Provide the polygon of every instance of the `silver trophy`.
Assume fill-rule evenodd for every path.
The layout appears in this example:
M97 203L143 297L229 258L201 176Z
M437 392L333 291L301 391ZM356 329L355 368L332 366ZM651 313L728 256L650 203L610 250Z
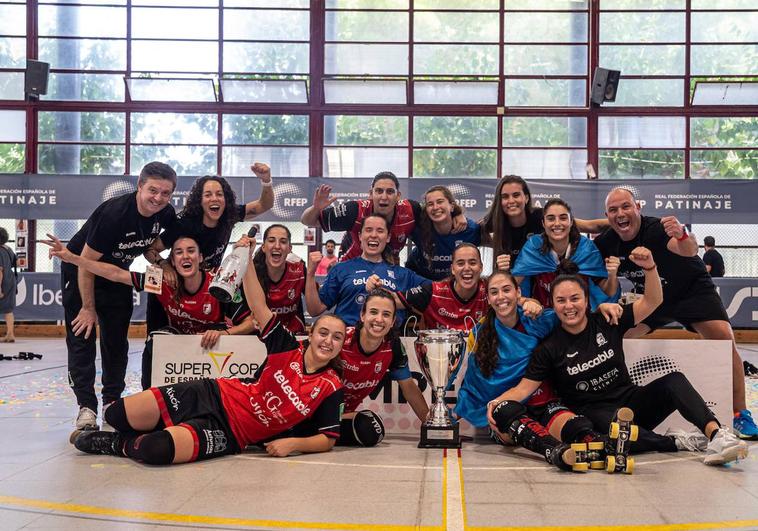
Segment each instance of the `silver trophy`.
M428 419L422 424L419 448L460 448L459 428L458 423L451 420L450 414L444 400L446 387L451 373L460 361L465 349L465 343L462 331L443 329L421 330L414 344L418 362L432 389L432 404Z

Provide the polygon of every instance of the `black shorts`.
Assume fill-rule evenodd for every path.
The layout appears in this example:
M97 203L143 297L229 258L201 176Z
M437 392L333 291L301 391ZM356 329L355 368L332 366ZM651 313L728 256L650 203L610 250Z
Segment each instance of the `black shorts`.
M158 403L162 421L165 426L182 426L190 431L194 439L195 447L191 461L202 460L225 455L240 453L241 450L234 436L223 408L219 390L216 382L210 379L202 379L157 387L150 388Z
M688 293L682 298L670 302L666 301L642 322L653 330L663 327L673 322L678 322L690 331L695 331L691 324L700 322L716 320L729 322L729 318L722 301L712 284L700 287L696 287L692 292Z

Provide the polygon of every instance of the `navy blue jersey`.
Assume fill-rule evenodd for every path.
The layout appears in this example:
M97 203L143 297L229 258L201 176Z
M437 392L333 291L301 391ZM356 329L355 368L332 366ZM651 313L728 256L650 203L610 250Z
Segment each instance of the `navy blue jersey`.
M474 220L467 218L467 228L460 233L441 235L433 231L433 254L430 261L422 248L421 235L418 226L415 228L412 238L415 244L406 263L406 267L431 280L442 280L450 275L453 251L462 243L472 243L478 247L481 243L480 227Z
M381 278L383 286L392 292L405 291L430 281L404 267L388 264L384 262L374 263L359 257L343 262L338 263L332 267L319 291L321 302L328 307L336 305L335 313L346 322L347 326L352 326L359 321L360 310L365 300L367 293L365 285L368 278L375 274ZM401 323L404 318L404 311L399 310L397 316Z

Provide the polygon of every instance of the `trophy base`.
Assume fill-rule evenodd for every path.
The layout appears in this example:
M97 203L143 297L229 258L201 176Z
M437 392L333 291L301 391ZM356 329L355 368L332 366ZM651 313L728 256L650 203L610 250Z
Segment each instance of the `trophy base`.
M459 426L457 423L451 426L435 426L424 424L421 427L421 438L417 448L461 448L461 441L459 435Z

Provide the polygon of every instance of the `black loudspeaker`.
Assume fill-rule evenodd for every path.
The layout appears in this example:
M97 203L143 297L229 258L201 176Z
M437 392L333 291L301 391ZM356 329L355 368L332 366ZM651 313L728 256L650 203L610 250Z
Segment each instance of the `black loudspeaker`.
M38 99L40 95L47 95L49 71L49 63L33 60L27 60L27 64L25 72L25 83L24 87L25 93L28 99Z
M621 72L616 70L611 70L599 67L597 67L594 72L591 94L591 103L599 107L603 102L610 101L615 101Z

